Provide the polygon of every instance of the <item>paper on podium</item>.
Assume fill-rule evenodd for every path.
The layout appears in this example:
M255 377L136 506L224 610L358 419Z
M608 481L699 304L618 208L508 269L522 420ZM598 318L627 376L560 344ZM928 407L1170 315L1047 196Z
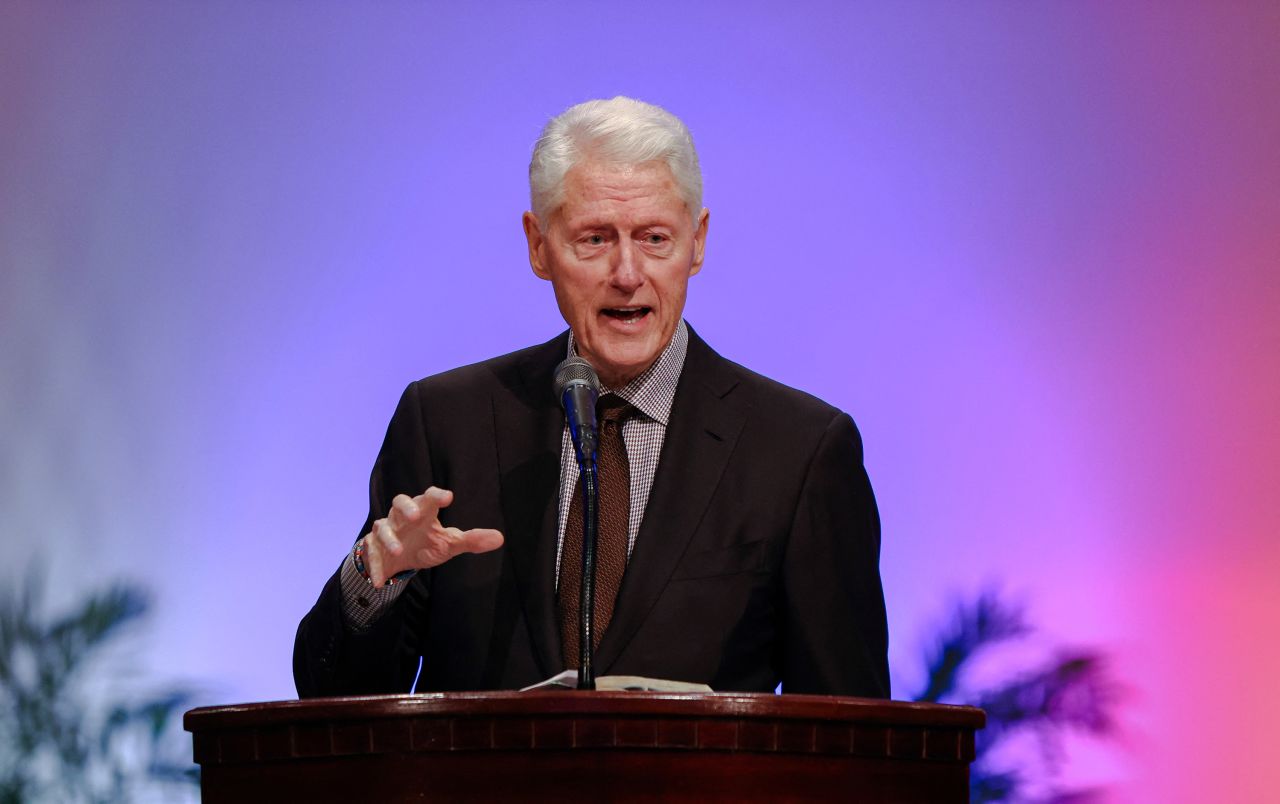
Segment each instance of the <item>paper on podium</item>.
M597 691L692 692L713 692L712 688L705 684L663 679L656 679L637 676L616 675L596 677L595 682ZM576 689L578 685L578 673L576 669L568 669L546 680L524 688L520 691L529 691L547 689Z

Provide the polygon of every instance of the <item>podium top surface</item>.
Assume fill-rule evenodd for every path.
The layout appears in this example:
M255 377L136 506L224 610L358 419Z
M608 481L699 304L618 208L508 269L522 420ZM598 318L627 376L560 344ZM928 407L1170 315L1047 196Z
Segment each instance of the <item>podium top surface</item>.
M595 715L724 718L816 719L839 722L907 726L911 725L979 729L985 725L985 712L974 707L847 697L761 693L688 693L549 691L522 692L461 692L326 698L255 703L195 708L184 715L184 728L189 731L287 723L431 717Z

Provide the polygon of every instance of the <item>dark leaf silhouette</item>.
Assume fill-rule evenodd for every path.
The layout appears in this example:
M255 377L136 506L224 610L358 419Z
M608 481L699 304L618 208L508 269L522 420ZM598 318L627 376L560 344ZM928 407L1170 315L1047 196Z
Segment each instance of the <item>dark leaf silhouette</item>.
M1030 631L1021 608L1004 602L995 588L987 588L972 602L958 601L948 623L943 627L926 659L929 675L927 687L915 699L920 701L935 702L941 701L955 689L958 674L966 663L979 648L1026 635Z
M163 784L189 786L197 778L194 766L184 758L188 743L177 727L179 714L190 704L191 692L181 686L146 695L130 689L116 677L108 649L144 618L150 604L147 595L138 587L120 583L87 595L65 615L47 619L42 612L44 596L43 571L29 570L23 582L0 595L0 710L13 714L0 720L0 804L12 801L123 801L150 792L155 796Z
M1123 690L1111 675L1104 654L1094 649L1057 649L1038 663L1014 673L995 684L972 690L963 688L963 678L977 658L993 647L1022 639L1033 634L1022 605L1006 601L996 587L988 587L971 600L958 600L926 653L927 680L916 701L966 703L986 710L987 727L976 736L976 758L971 771L971 801L980 802L1027 800L1033 788L1041 801L1084 802L1097 798L1100 791L1060 789L1054 779L1062 758L1061 739L1068 730L1105 738L1117 731L1116 712L1123 699ZM1023 736L1033 739L1040 761L1012 769L999 761L997 749Z

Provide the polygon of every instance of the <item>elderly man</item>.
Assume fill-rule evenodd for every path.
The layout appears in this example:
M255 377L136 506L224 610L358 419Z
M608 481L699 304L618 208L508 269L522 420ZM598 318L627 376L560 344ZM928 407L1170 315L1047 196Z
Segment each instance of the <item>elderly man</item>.
M369 514L359 539L298 628L293 669L300 696L395 693L417 690L505 689L530 685L577 664L577 573L582 545L577 463L552 381L556 365L574 353L595 367L602 385L600 515L596 672L703 682L718 690L799 692L888 697L886 619L878 567L879 521L856 429L848 414L719 357L682 319L688 280L702 268L708 226L697 156L685 125L658 107L622 97L576 105L546 124L530 164L532 210L522 217L533 273L549 281L569 330L541 345L414 382L400 400L372 473Z

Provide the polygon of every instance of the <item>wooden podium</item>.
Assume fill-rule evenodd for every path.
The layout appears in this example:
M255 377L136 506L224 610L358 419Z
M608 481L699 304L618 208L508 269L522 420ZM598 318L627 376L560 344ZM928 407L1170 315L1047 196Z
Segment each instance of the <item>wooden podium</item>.
M977 708L805 695L540 691L432 694L318 699L195 709L185 714L184 727L193 734L195 761L202 766L202 793L205 802L545 800L636 800L757 801L816 800L918 802L968 801L969 764L974 755L974 731L984 726L985 714Z

